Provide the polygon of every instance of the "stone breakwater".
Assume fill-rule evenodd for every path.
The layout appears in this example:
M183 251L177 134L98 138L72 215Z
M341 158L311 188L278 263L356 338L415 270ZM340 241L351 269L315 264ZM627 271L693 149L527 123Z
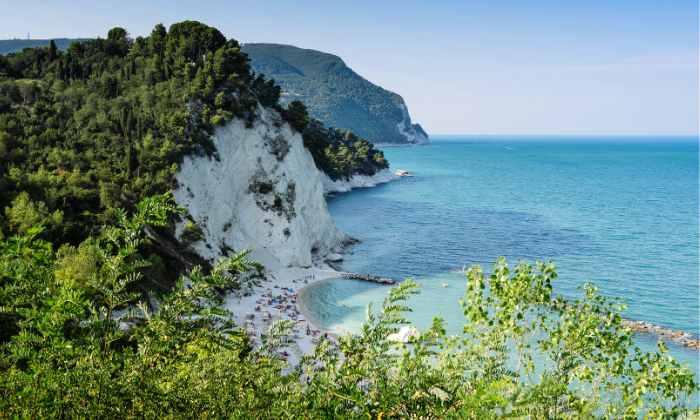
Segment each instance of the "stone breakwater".
M343 278L365 281L379 284L388 285L394 285L398 283L396 280L384 277L377 276L369 274L361 274L345 272L340 272L339 276Z
M652 334L659 336L661 338L689 348L700 351L700 340L686 332L673 330L643 321L627 320L623 320L623 325L634 332Z

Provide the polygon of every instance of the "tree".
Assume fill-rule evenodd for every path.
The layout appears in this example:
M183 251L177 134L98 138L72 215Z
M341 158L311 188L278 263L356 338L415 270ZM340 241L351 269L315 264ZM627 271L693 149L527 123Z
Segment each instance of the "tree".
M55 40L51 40L49 44L49 53L48 57L49 61L53 62L57 57L58 56L58 52L57 47L54 41Z
M127 40L128 36L128 34L126 30L120 27L116 27L111 29L108 31L107 39L110 41L117 42L122 42Z
M291 102L290 103L285 112L285 118L296 131L303 133L308 126L310 121L308 112L306 106L300 101L296 100Z
M57 227L62 223L63 215L61 211L57 210L50 214L44 202L33 202L30 198L28 193L22 191L12 202L11 207L5 207L5 213L9 227L15 232L20 234L28 232L33 226L52 227Z
M252 84L252 89L261 105L268 107L276 106L278 104L281 93L281 88L275 84L274 79L267 80L264 75L257 75Z

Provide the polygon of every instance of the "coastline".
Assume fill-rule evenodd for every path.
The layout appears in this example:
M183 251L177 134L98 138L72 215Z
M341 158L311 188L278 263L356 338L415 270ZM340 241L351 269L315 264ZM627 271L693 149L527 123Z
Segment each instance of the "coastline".
M399 178L390 168L386 168L370 176L366 175L354 175L350 178L346 180L333 180L325 174L322 174L322 182L324 191L324 195L328 195L348 192L354 189L361 188L368 188L372 187L395 180Z
M343 272L328 260L320 266L302 267L289 267L270 272L262 284L253 288L240 296L227 295L225 307L235 313L234 320L245 330L254 345L259 345L263 336L274 321L283 320L291 320L294 324L290 343L280 354L292 366L296 365L303 355L312 353L317 342L324 336L333 340L337 337L338 332L325 329L315 317L305 301L311 286L330 279L343 277ZM625 319L625 326L637 334L648 334L683 347L700 351L700 340L683 331L676 331L643 321ZM347 180L332 180L325 175L323 180L324 195L342 194L357 188L370 188L399 178L388 168L372 176L357 175Z
M334 337L338 334L337 333L322 326L320 321L316 318L315 318L307 304L307 296L311 288L325 281L327 281L336 277L328 277L305 285L298 290L297 294L298 298L297 303L298 310L304 315L309 323L320 331Z
M629 329L636 335L650 335L666 342L674 343L679 346L687 348L691 350L700 351L700 339L690 333L661 326L646 321L623 318L622 322L624 327ZM311 287L321 282L336 278L345 278L344 273L340 271L336 271L334 276L326 277L310 283L306 284L297 291L297 305L300 313L304 315L310 324L320 331L329 335L334 336L340 332L330 330L321 326L319 321L315 318L306 304L306 295Z
M225 308L233 312L235 321L246 333L254 346L260 345L262 341L262 336L267 333L270 327L275 321L288 320L293 322L290 344L282 350L280 356L284 357L292 366L298 363L303 355L311 353L315 345L321 337L330 333L319 326L317 321L311 317L300 297L306 287L321 281L338 277L340 273L330 268L321 268L317 267L301 268L289 267L269 273L260 285L254 286L244 292L228 295L225 299Z
M290 343L280 351L280 356L286 359L290 366L298 364L302 356L312 352L316 344L323 336L333 339L336 335L321 326L319 321L313 317L303 301L303 295L308 292L309 286L328 279L343 277L344 273L335 269L330 260L320 264L308 267L287 267L268 272L261 284L252 287L246 290L226 295L224 306L234 314L234 320L246 333L254 346L260 345L263 337L275 321L290 320L293 324ZM325 195L348 192L357 188L367 188L395 180L400 178L388 168L372 176L356 175L347 180L332 180L324 174L322 179ZM326 258L339 256L330 253Z

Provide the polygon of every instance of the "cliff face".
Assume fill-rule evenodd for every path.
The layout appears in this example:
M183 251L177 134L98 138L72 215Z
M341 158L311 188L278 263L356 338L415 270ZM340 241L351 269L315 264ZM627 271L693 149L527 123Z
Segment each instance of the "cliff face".
M336 227L328 211L324 195L324 175L317 169L309 152L304 148L302 137L284 123L276 112L259 108L260 116L250 129L241 121L235 120L216 130L213 140L217 150L218 159L195 155L186 158L177 177L178 187L174 192L177 203L186 208L194 220L203 229L204 239L194 243L195 250L204 258L213 260L228 250L251 249L251 258L272 269L294 266L305 267L322 264L327 255L338 252L349 238ZM184 229L179 225L178 234Z
M282 103L300 100L306 104L312 116L323 122L326 126L347 129L374 143L425 143L429 141L427 134L418 124L412 123L408 110L403 99L397 94L386 90L366 80L349 68L339 57L318 51L277 44L245 44L242 50L249 56L253 70L275 80L283 89Z

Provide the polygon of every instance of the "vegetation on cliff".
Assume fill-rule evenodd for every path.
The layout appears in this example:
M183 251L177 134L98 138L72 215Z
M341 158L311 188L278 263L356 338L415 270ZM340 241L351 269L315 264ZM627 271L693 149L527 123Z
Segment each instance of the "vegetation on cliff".
M371 176L380 170L388 168L388 162L384 157L383 152L375 148L370 142L357 136L350 131L326 127L319 121L309 116L306 106L301 101L292 101L284 114L293 127L302 133L305 146L311 153L318 168L324 172L332 179L346 179L354 174L366 175Z
M30 212L51 214L61 219L60 223L47 224L42 236L50 240L78 243L112 218L116 208L132 209L140 199L171 190L182 158L188 154L215 153L210 139L215 127L237 117L253 124L259 106L273 108L291 119L300 117L293 107L286 111L279 103L280 88L272 81L251 72L246 55L241 52L237 41L227 39L217 30L197 22L187 21L172 25L168 31L161 25L156 26L150 36L131 39L123 28L109 30L107 38L72 43L64 53L52 42L45 48L26 49L19 53L0 57L0 209L7 209L5 217L0 217L0 232L21 234L26 223L15 223ZM315 125L313 153L318 166L333 176L346 176L387 167L380 153L358 140L340 142L334 131Z

